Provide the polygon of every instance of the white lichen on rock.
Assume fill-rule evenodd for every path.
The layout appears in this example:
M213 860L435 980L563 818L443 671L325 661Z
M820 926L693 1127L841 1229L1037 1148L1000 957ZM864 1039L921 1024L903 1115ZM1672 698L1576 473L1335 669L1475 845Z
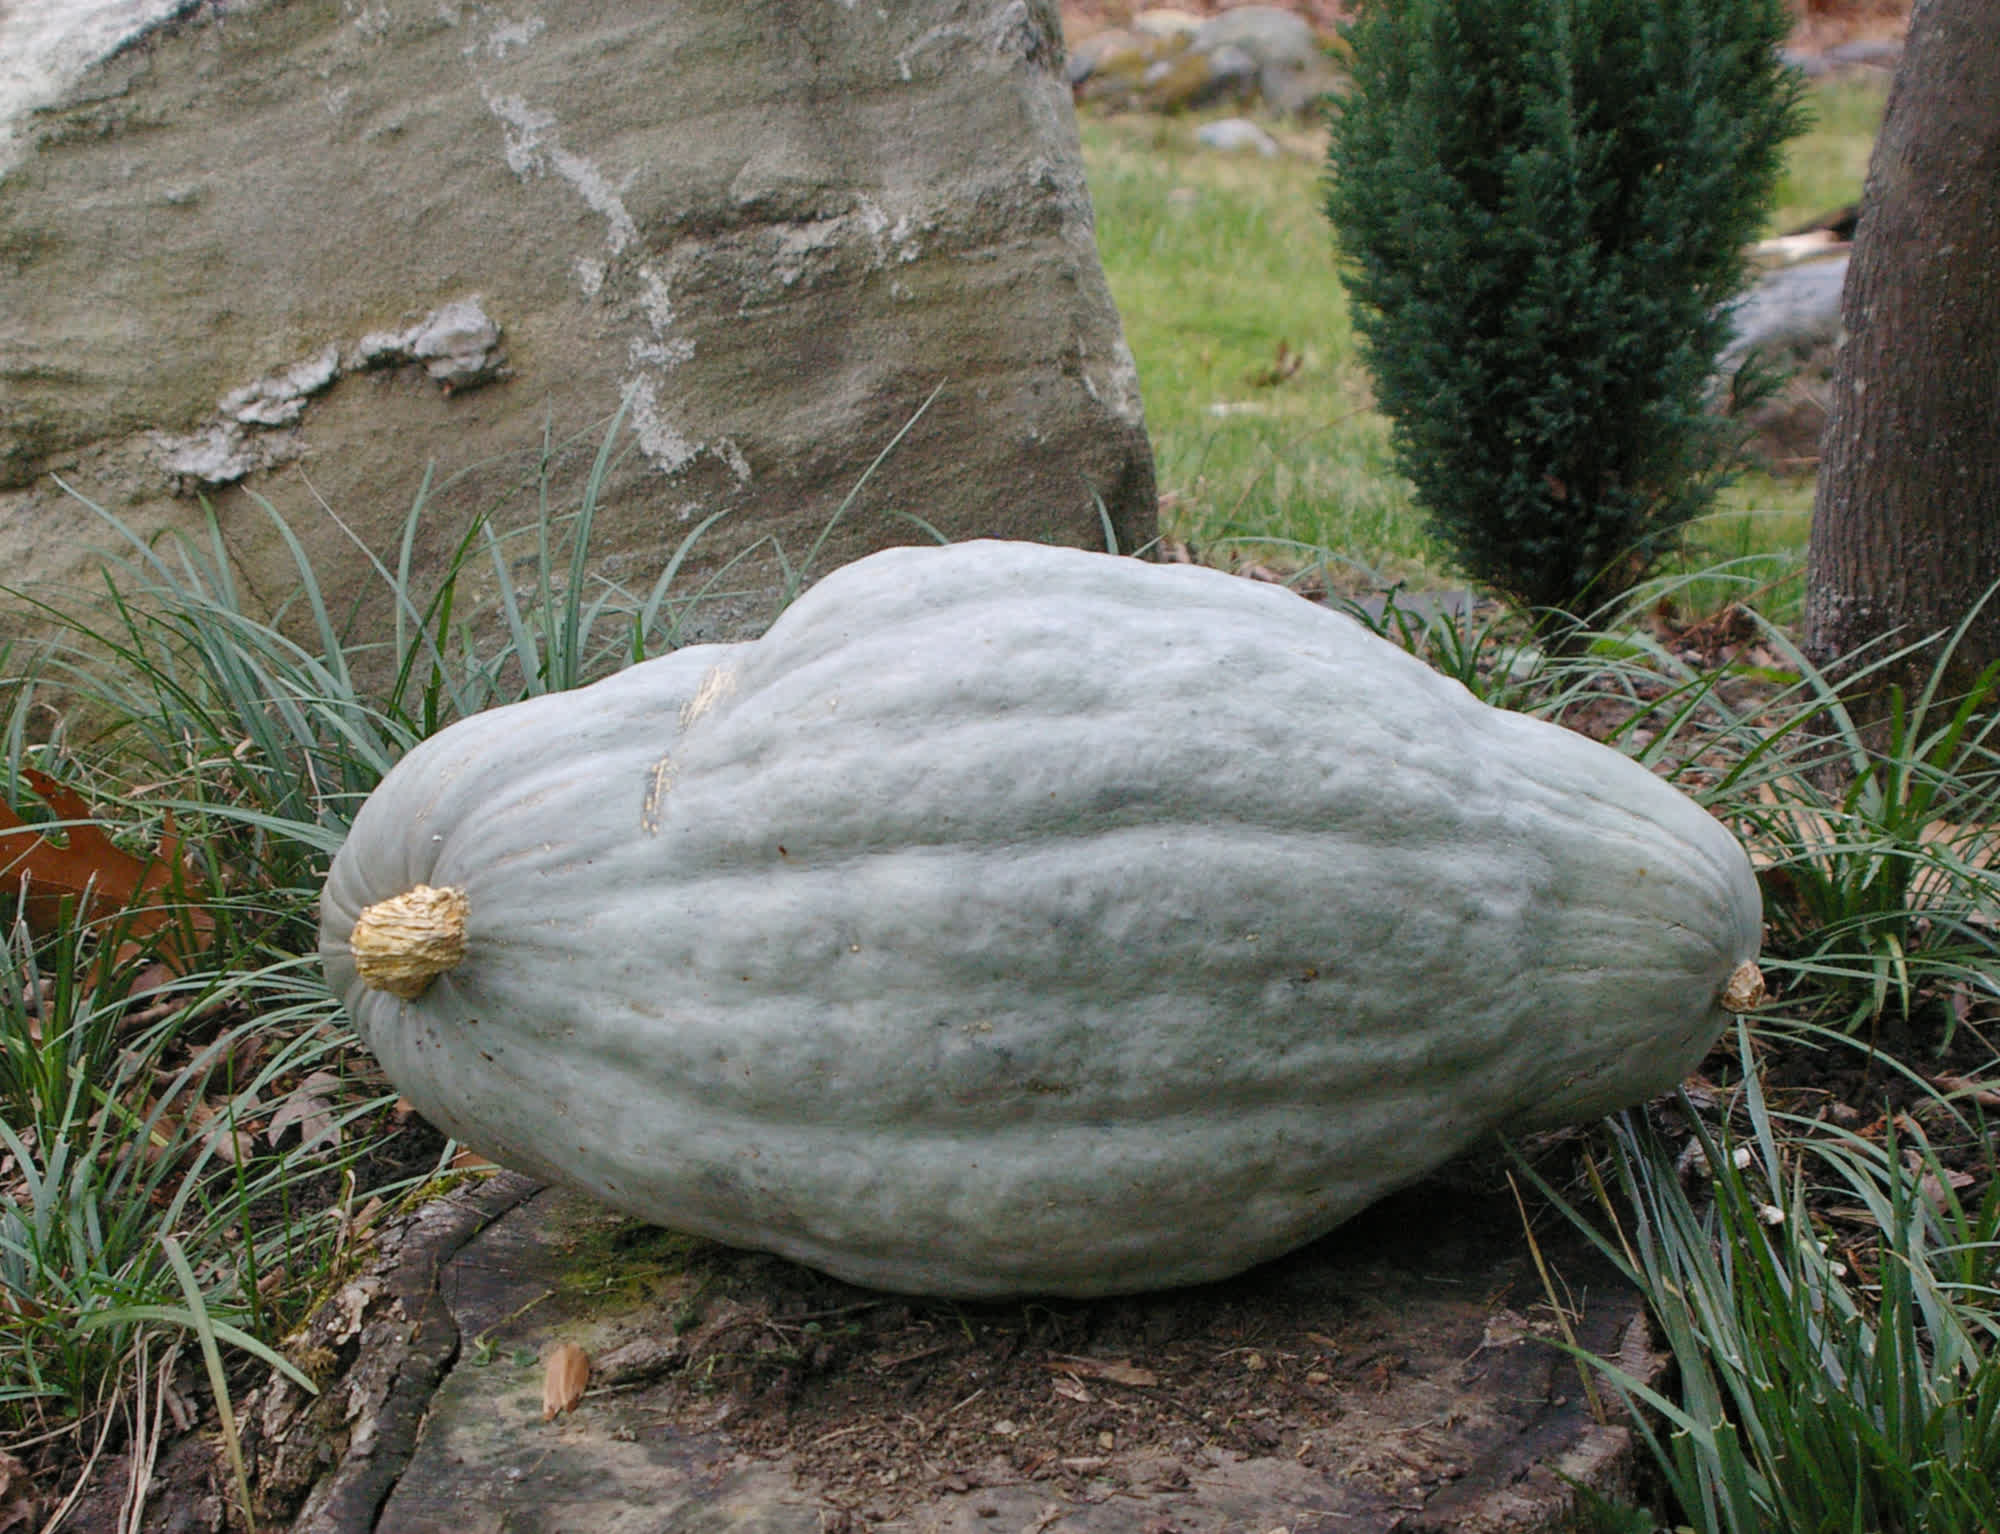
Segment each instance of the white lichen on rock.
M256 471L299 457L302 449L294 432L247 432L235 421L217 421L185 436L158 432L148 433L154 462L171 479L178 494L233 483Z
M374 332L363 337L350 356L349 369L356 370L413 362L422 364L431 378L452 393L492 380L504 369L499 349L500 327L487 315L477 298L454 300L434 310L414 325L397 332Z
M218 405L220 414L245 426L275 427L295 423L304 412L308 399L330 388L340 374L339 347L330 343L312 356L224 395Z
M296 426L311 399L332 387L344 373L417 363L448 393L461 392L500 377L505 371L498 326L475 297L447 302L404 330L371 332L349 347L330 342L316 353L227 393L218 401L217 416L186 435L150 432L154 462L173 480L177 493L234 483L254 472L299 457L304 449L295 433L275 429Z

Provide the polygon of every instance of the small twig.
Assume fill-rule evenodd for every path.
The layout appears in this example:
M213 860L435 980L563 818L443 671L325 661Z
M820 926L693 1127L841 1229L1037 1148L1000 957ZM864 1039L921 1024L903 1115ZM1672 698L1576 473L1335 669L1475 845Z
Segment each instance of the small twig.
M945 1411L939 1419L940 1424L955 1414L964 1407L969 1405L981 1397L986 1393L986 1387L981 1387L952 1407Z
M809 1447L816 1448L827 1443L875 1426L874 1422L864 1422L833 1430L811 1441Z
M894 1302L887 1299L861 1303L788 1317L782 1324L788 1326L795 1326L805 1322L829 1319L883 1308Z
M1567 1310L1561 1302L1513 1175L1510 1170L1506 1176L1519 1211L1532 1259L1540 1276L1559 1327L1567 1344L1577 1353L1581 1352ZM1599 1396L1589 1368L1580 1356L1572 1356L1594 1420L1600 1426L1608 1424L1610 1417Z
M557 1291L551 1288L531 1299L481 1332L472 1339L472 1346L476 1349L487 1345L491 1333L510 1324L555 1295Z

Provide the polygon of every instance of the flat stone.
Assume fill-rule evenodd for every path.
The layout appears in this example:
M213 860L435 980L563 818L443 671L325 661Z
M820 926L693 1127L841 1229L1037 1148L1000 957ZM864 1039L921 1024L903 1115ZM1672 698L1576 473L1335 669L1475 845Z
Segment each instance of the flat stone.
M1279 151L1276 142L1257 124L1245 118L1227 118L1204 124L1196 132L1197 141L1204 146L1226 152L1252 151L1266 157L1275 156Z
M1732 338L1718 359L1718 370L1730 374L1751 349L1806 349L1832 342L1840 333L1841 300L1850 258L1844 249L1819 259L1803 261L1768 272L1754 283L1732 312Z
M1138 1298L1048 1305L941 1305L854 1289L774 1259L661 1233L554 1189L520 1200L435 1269L434 1286L461 1339L380 1515L344 1524L301 1521L312 1534L547 1534L580 1530L686 1534L722 1528L805 1534L887 1520L933 1534L1036 1528L1052 1534L1129 1534L1158 1520L1183 1534L1267 1529L1531 1534L1568 1526L1578 1484L1619 1495L1634 1465L1629 1429L1595 1417L1574 1362L1560 1351L1511 1198L1483 1170L1418 1185L1309 1249L1226 1283ZM1657 1373L1638 1303L1580 1242L1544 1225L1541 1248L1583 1310L1572 1322L1579 1341L1648 1379ZM604 1368L573 1412L544 1421L542 1358L559 1342L580 1346Z

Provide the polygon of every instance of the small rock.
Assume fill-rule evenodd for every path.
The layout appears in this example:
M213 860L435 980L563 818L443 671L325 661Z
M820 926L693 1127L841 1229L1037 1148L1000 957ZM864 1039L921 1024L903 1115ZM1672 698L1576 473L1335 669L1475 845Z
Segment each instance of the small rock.
M1737 305L1732 316L1734 336L1717 361L1720 372L1730 373L1751 348L1807 347L1834 340L1839 333L1842 291L1849 263L1847 254L1843 252L1819 260L1799 262L1764 275Z
M1147 58L1152 41L1133 30L1114 28L1093 35L1068 49L1067 78L1073 88L1081 87L1095 76L1112 71L1122 64L1129 67L1133 61L1142 61Z
M1269 158L1278 154L1278 145L1260 126L1246 118L1235 117L1204 124L1196 133L1197 141L1207 147L1227 152L1253 151Z
M1893 38L1862 39L1838 45L1827 50L1826 60L1837 68L1862 67L1889 70L1896 68L1903 54L1902 40Z
M1166 8L1155 8L1139 12L1132 17L1130 25L1132 31L1146 37L1157 38L1191 36L1199 31L1204 23L1203 17L1190 12Z

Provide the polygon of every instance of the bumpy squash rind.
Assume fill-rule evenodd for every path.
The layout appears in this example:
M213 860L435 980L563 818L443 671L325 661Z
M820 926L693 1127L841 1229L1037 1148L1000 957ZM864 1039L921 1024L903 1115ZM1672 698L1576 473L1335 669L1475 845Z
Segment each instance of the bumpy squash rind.
M756 643L684 649L584 690L496 710L455 726L410 753L363 808L325 888L321 950L330 982L393 1081L430 1119L483 1153L670 1226L777 1252L872 1286L962 1296L1113 1293L1217 1278L1305 1242L1497 1128L1583 1120L1670 1087L1726 1021L1721 998L1759 944L1759 898L1745 853L1701 808L1620 754L1553 726L1494 710L1356 625L1285 592L1210 571L991 542L882 553L828 576ZM421 885L464 892L465 958L406 1000L363 983L348 944L362 911Z

